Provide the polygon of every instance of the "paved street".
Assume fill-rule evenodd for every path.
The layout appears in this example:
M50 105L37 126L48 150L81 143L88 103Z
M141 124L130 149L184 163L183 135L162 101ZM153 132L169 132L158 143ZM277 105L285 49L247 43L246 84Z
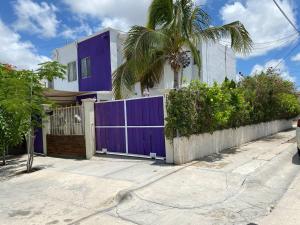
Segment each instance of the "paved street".
M41 169L30 174L17 173L17 177L12 175L21 170L17 165L25 163L25 157L13 160L16 164L5 169L0 168L0 224L139 224L143 225L158 224L199 224L203 225L208 224L280 224L271 222L280 220L275 217L283 219L282 210L288 213L299 211L299 205L293 197L300 188L299 182L300 164L296 152L296 147L294 139L295 131L288 131L254 142L250 143L236 149L231 149L223 152L183 166L173 166L148 160L111 157L94 157L91 161L35 157L35 167ZM298 221L295 214L292 221Z
M280 200L278 204L272 213L258 221L257 224L264 225L293 225L300 224L300 174L299 172L297 176L287 190L283 197Z

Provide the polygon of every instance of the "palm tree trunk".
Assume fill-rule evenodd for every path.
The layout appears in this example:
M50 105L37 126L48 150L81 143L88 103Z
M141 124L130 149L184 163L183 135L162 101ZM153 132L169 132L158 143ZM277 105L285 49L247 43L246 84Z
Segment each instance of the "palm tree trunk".
M174 89L178 89L179 87L179 74L178 70L173 70L174 72L174 83L173 87Z

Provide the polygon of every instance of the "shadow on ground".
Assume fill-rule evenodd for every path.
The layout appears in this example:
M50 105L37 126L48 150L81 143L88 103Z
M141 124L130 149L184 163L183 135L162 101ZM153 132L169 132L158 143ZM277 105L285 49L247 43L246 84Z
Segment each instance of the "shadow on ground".
M300 165L300 158L297 152L293 157L292 159L292 163L296 165Z
M269 136L265 138L263 138L263 141L271 141L281 139L285 137L285 134L291 131L297 130L294 128L292 128L284 131L281 131L280 134L275 134L271 136Z
M122 160L122 162L142 161L151 161L154 162L150 165L159 166L169 166L164 160L156 159L144 158L138 157L126 156L120 155L116 155L102 154L98 153L93 157L96 159L98 159L108 161L111 159L118 159Z
M216 162L221 161L229 155L235 154L239 153L238 148L232 148L224 150L217 154L213 154L208 156L203 157L203 158L197 161L201 162L212 163Z
M7 157L6 164L5 166L1 165L0 168L0 181L5 181L24 174L27 174L26 168L27 160L22 155L20 156L15 156ZM49 165L41 165L37 166L33 166L32 169L31 173L41 170L45 168L52 167Z

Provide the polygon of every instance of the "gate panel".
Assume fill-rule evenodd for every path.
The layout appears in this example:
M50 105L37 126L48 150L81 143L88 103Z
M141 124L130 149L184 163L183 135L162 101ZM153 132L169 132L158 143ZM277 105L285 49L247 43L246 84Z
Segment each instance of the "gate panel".
M130 154L145 155L149 156L151 152L152 153L156 153L156 156L161 157L165 157L165 147L164 128L128 128L128 153Z
M96 129L96 149L101 150L106 148L108 152L119 153L126 153L126 152L125 129L123 128L100 128Z
M151 98L144 98L140 99L128 100L126 101L127 119L127 125L130 126L163 126L164 124L163 100L163 97L155 97Z
M124 102L122 101L116 101L114 102L106 102L98 104L95 104L95 118L96 126L123 126L125 125L124 106Z
M108 153L118 153L150 157L150 153L156 153L156 157L165 157L165 146L164 125L163 96L158 97L154 97L135 99L126 99L126 100L97 103L95 105L96 141L96 147L97 151L102 151L106 149Z
M126 153L125 126L124 101L116 101L114 102L106 102L98 104L95 104L95 120L96 128L96 149L107 149L107 151L117 153Z

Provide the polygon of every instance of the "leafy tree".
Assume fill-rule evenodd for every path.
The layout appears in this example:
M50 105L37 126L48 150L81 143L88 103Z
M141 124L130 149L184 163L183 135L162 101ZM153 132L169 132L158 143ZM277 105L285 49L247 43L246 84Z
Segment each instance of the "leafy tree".
M27 169L28 173L31 170L33 161L33 139L35 128L40 127L41 125L41 119L44 115L43 104L50 102L44 97L43 91L44 91L43 81L47 80L51 81L55 78L63 78L65 73L65 66L61 65L57 62L47 62L39 65L39 69L35 71L25 70L17 70L11 67L7 67L6 65L0 65L0 125L1 123L0 132L1 136L0 145L4 151L10 146L16 145L23 141L25 135L27 138L27 148L28 154Z
M0 65L0 137L1 135L0 143L0 147L3 154L3 164L5 164L5 154L9 146L13 146L19 144L22 140L25 133L23 131L29 128L29 120L26 119L26 114L30 107L27 101L27 95L25 87L26 83L24 80L17 79L17 71L12 68L5 65Z
M281 93L276 97L277 99L277 109L279 117L283 119L286 119L294 117L298 115L300 111L299 101L297 97L297 96L290 94L285 93Z
M229 116L227 124L225 128L234 128L249 124L250 123L250 119L251 105L246 101L245 96L245 92L242 88L238 88L236 83L233 81L231 81L226 78L224 82L223 82L221 86L221 90L223 93L227 93L228 97L228 102L227 102L230 108L230 116Z
M126 61L114 72L113 87L114 93L117 98L121 98L125 94L129 93L136 82L141 82L142 88L149 88L160 81L166 62L170 64L174 74L174 87L176 90L179 86L179 74L180 70L189 64L190 59L187 53L190 52L200 72L201 60L199 52L197 48L198 44L205 41L211 41L215 42L221 39L227 37L231 38L231 46L234 51L241 53L246 53L250 51L252 42L248 33L242 24L238 21L218 27L210 27L210 17L198 6L191 0L153 0L149 10L149 16L147 26L133 26L130 30L124 45L124 54Z
M241 89L242 89L246 92L245 96L246 100L250 104L252 108L251 113L251 119L255 122L263 122L272 120L278 118L279 109L278 102L279 96L283 93L288 94L294 97L296 92L294 83L283 79L278 72L271 68L253 76L249 76L242 80L239 85Z

